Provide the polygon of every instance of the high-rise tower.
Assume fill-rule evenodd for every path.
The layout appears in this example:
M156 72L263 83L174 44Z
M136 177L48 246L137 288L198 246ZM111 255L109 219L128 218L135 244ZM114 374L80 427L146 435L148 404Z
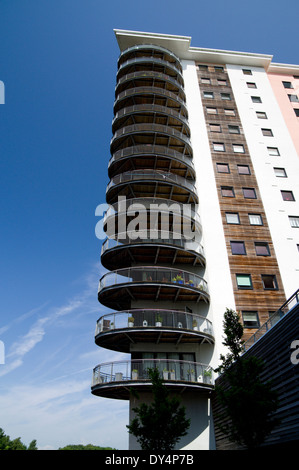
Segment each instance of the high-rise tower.
M130 399L130 387L135 386L142 402L151 398L147 368L157 367L171 391L179 393L192 421L188 436L181 441L180 447L200 449L214 448L212 416L209 399L214 379L212 370L217 364L222 348L222 322L225 308L239 310L245 329L245 339L251 335L299 286L299 220L299 159L296 150L296 133L288 128L288 112L276 97L282 94L273 76L278 71L292 87L299 85L299 67L271 65L271 57L265 55L191 48L190 38L155 34L130 32L117 30L116 34L121 51L118 66L112 129L111 154L108 169L110 179L106 194L109 207L104 220L107 237L103 244L101 262L108 271L100 280L98 298L111 312L97 320L96 345L129 354L127 361L99 365L94 369L92 394L111 398ZM288 98L293 107L292 124L299 127L294 98ZM131 437L130 448L137 448L136 442Z

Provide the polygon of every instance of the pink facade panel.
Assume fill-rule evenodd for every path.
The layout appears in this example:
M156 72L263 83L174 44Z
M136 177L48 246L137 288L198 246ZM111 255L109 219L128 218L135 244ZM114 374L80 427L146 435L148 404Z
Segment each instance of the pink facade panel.
M299 116L296 115L295 109L298 109L297 113L299 113L299 77L292 75L273 73L268 73L268 77L285 121L299 157Z

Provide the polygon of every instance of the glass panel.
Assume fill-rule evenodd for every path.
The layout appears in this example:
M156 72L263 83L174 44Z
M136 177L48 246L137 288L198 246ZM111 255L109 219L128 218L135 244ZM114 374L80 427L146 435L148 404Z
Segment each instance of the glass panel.
M237 281L238 287L251 287L251 280L250 275L243 274L239 274L238 276L237 274Z

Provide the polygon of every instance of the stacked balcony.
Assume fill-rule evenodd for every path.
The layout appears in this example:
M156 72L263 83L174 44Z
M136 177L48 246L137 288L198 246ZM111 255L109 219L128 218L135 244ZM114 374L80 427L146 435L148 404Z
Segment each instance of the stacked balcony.
M193 162L182 69L179 59L171 52L158 46L140 45L125 50L119 58L112 129L113 133L110 146L111 156L108 168L110 180L106 192L106 201L110 205L104 217L104 229L107 235L102 247L101 260L104 267L109 270L100 280L98 294L99 302L114 311L98 319L95 338L96 344L107 349L129 353L131 346L140 343L149 345L166 344L170 345L212 343L214 339L212 325L203 316L187 313L182 309L187 303L209 304L209 294L207 282L196 270L205 266L205 256L201 241L201 225L197 210L198 199ZM116 371L117 365L100 365L95 368L92 390L94 394L107 397L128 398L126 390L132 378L133 364L129 360L125 364L126 371L119 375L102 371L107 369ZM205 382L201 378L208 366L194 364L193 369L199 369L195 380L188 379L183 360L173 365L177 373L175 378L169 375L165 380L168 385L177 388L188 386L194 388L211 386L211 381ZM143 363L140 359L138 384L143 389L150 387ZM146 307L154 302L158 302L160 308ZM174 309L162 308L171 303ZM134 223L138 211L138 224Z

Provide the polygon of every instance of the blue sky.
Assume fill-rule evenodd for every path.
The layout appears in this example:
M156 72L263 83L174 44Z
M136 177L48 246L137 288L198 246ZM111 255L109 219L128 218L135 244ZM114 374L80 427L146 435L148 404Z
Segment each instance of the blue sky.
M0 155L1 227L0 340L5 344L5 364L0 364L0 426L13 438L20 436L26 444L35 438L40 449L54 449L67 444L89 443L126 449L128 441L126 426L128 418L128 402L96 398L90 392L92 368L99 363L118 359L122 355L97 348L94 343L95 321L106 311L97 301L97 283L104 271L100 264L101 241L95 237L95 207L105 202L105 188L108 181L107 173L118 46L113 32L114 28L191 36L193 46L272 54L275 62L298 64L298 0L290 0L285 10L280 3L265 0L246 2L216 0L212 3L195 0L184 0L182 9L179 0L125 1L104 2L98 0L0 0L0 79L5 83L5 105L0 105Z

